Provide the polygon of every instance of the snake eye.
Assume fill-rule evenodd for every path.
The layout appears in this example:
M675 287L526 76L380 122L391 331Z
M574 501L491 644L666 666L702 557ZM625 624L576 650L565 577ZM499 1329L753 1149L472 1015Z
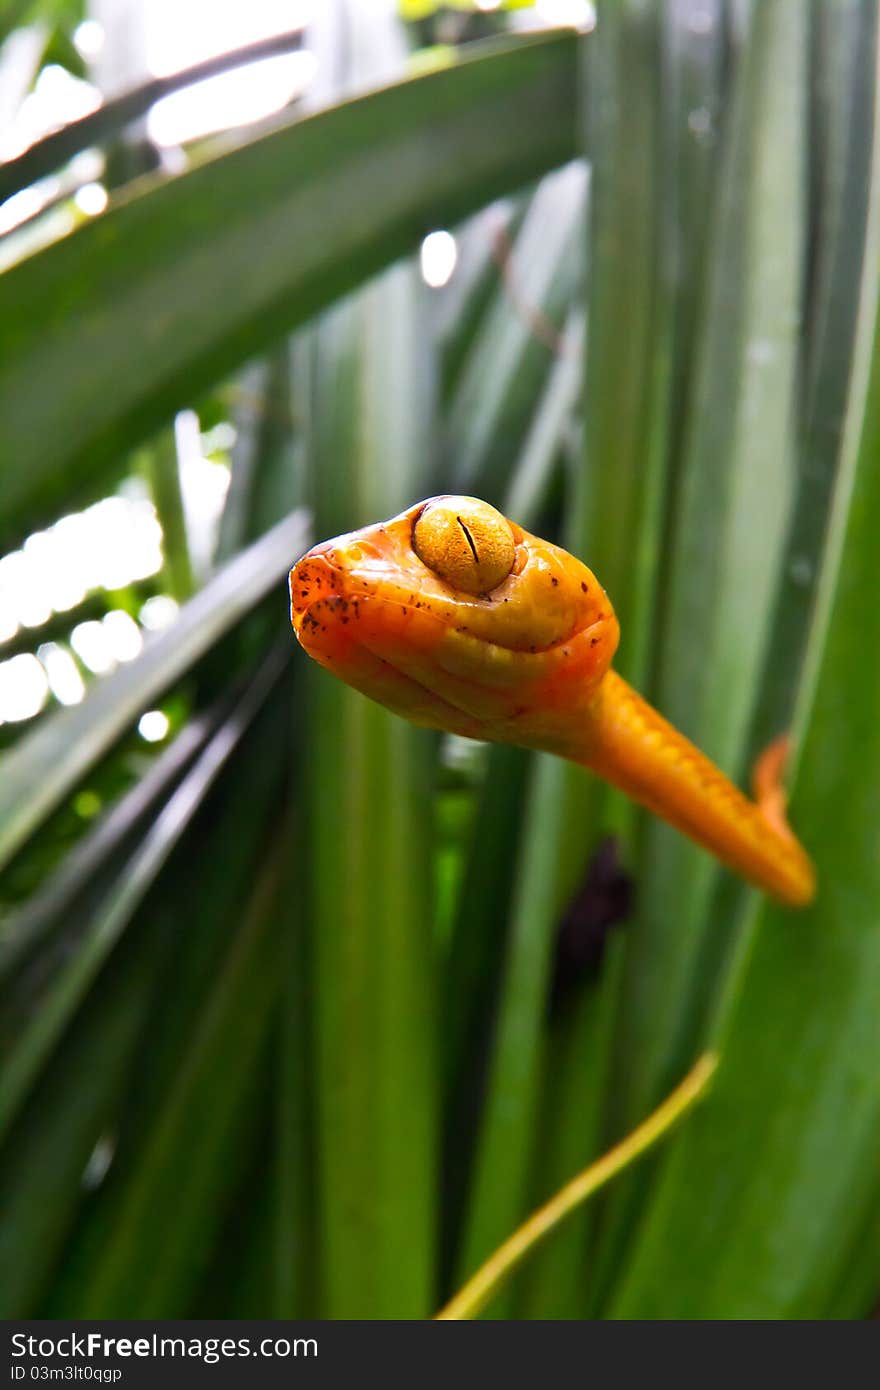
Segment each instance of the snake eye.
M485 594L496 588L511 572L515 557L515 544L510 524L499 512L486 503L474 498L452 496L439 498L427 504L418 516L413 529L413 548L424 564L452 587L473 595Z

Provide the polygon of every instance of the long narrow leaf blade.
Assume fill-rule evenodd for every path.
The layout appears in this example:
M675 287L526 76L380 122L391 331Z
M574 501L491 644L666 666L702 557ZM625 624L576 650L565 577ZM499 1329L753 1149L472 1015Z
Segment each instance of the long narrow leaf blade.
M141 657L94 686L83 704L58 711L0 760L0 869L88 770L111 746L147 705L180 677L276 585L297 556L308 546L308 530L305 515L300 511L278 523L274 529L228 565L184 607L174 625L148 645Z
M4 1063L0 1094L0 1133L4 1132L26 1095L29 1086L89 988L146 893L170 855L178 839L210 789L278 675L281 661L277 653L270 657L234 711L205 748L159 814L153 826L136 849L105 904L96 912L82 943Z
M802 196L802 145L806 15L798 0L756 7L738 69L725 171L721 181L701 343L702 358L693 385L689 435L684 445L663 624L662 664L656 699L663 712L734 776L744 754L755 688L767 642L793 483L792 429L802 246L800 222L787 214ZM621 1126L659 1095L688 1046L689 1004L700 941L713 928L706 916L717 871L710 858L653 818L647 825L639 888L641 909L630 943L621 1023L617 1099Z
M177 179L152 186L14 269L0 280L0 416L3 420L4 530L18 530L95 471L160 424L202 390L277 337L415 246L420 237L573 156L575 34L563 33L504 44L442 70L357 98L254 141Z
M877 602L876 516L880 513L880 115L875 95L871 206L844 451L804 678L799 723L805 728L792 805L793 816L816 856L820 893L809 911L793 915L764 901L752 916L752 944L732 985L720 1039L723 1058L713 1099L675 1150L612 1311L614 1317L791 1318L816 1316L846 1273L854 1241L877 1204L877 1133L880 1128L880 1012L880 935L877 930L880 878L877 832L880 818L880 611ZM699 1175L699 1200L694 1199L694 1175Z
M317 1231L321 1313L330 1317L423 1317L430 1311L436 1219L435 1138L436 1128L430 839L433 823L430 787L432 739L310 664L307 823L316 1080L316 1143L319 1172ZM425 491L429 430L434 411L428 343L421 331L426 291L412 262L392 269L327 315L315 330L311 445L316 529L322 538L394 513ZM401 61L402 42L395 18L368 20L361 7L344 4L355 73L387 76Z

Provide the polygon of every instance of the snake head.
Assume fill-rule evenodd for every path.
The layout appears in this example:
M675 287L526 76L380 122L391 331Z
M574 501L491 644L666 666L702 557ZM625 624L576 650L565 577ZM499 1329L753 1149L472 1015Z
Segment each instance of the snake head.
M354 531L313 547L290 570L291 619L298 641L315 660L358 690L417 723L480 739L515 742L563 753L569 744L573 710L589 700L609 666L618 642L618 624L608 598L590 570L564 550L529 533L477 498L443 495L419 504L386 522Z

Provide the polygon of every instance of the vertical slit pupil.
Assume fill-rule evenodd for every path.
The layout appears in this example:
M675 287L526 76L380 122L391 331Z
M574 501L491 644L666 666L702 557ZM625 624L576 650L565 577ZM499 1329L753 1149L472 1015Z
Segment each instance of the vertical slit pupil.
M476 564L479 564L479 559L476 547L470 532L468 528L462 520L460 516L457 516L457 520L463 531L466 538Z

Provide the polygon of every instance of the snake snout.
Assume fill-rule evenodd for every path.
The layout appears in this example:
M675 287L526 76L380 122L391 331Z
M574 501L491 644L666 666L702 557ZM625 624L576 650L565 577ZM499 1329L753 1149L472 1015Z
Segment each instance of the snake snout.
M290 571L289 584L292 624L299 637L304 625L314 620L316 610L325 607L340 595L342 586L342 574L333 561L333 549L326 544L311 550L296 563Z

